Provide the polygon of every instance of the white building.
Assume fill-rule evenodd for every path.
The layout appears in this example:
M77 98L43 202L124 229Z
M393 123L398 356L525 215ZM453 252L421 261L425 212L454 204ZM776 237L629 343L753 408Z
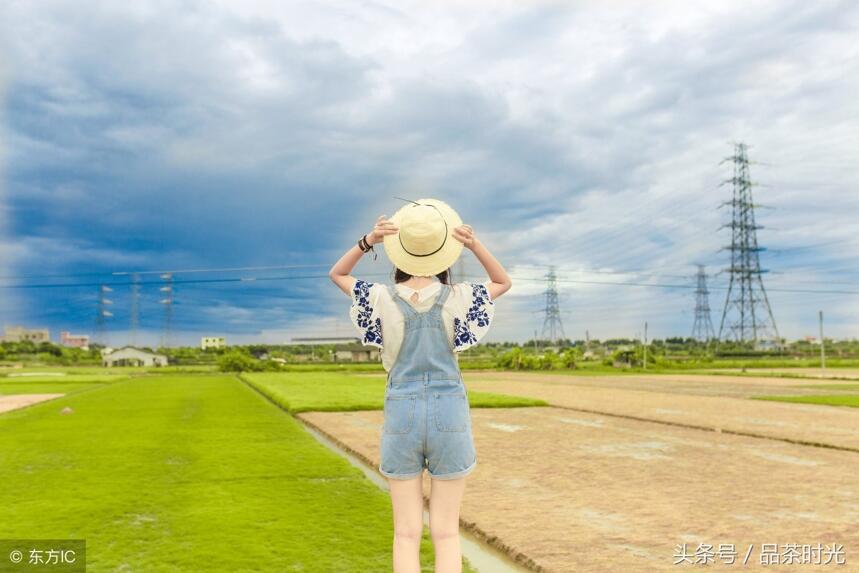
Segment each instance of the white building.
M224 348L226 345L225 337L201 337L201 349L205 350L209 348Z
M130 346L125 346L109 353L103 354L103 366L107 367L120 366L167 366L168 360L166 356L149 352Z
M335 362L379 362L381 359L379 349L375 347L366 346L356 343L355 344L337 345L333 351L333 357Z
M5 335L0 337L0 341L7 342L19 342L30 341L35 343L50 342L50 334L49 329L28 329L20 325L5 328Z

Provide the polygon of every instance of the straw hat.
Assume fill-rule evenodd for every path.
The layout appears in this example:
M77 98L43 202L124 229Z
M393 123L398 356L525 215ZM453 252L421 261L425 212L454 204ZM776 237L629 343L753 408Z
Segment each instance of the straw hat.
M429 276L438 274L449 268L457 259L465 246L453 236L453 229L463 224L462 220L455 210L443 201L430 198L424 198L404 205L389 220L397 225L398 232L384 236L383 245L388 257L396 267L413 276Z

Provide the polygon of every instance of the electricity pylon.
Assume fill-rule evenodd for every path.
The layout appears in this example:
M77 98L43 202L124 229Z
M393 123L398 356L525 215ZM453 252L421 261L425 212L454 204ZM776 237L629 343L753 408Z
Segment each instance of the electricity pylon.
M552 341L551 344L556 345L560 339L565 338L558 304L557 279L554 266L550 266L549 272L545 275L547 279L545 317L541 339Z
M695 316L692 332L692 338L704 342L706 342L715 337L715 333L711 318L711 313L709 303L707 284L707 277L704 265L698 264L697 278Z
M140 274L136 273L132 273L131 298L130 326L131 334L131 346L137 346L137 334L139 322Z
M98 343L105 346L107 345L106 334L106 329L105 318L113 316L113 312L108 311L106 307L113 304L112 300L105 298L105 294L113 291L109 286L102 284L99 288L98 310L96 318L96 338Z
M733 155L724 159L733 163L733 177L722 182L732 184L733 191L732 200L721 204L732 206L732 222L723 226L732 228L731 246L722 248L731 250L731 266L725 270L729 272L730 280L719 330L719 339L723 340L723 334L729 311L734 309L735 315L727 328L735 341L752 342L756 348L781 345L774 319L761 276L766 271L760 268L759 251L766 250L758 245L756 231L763 227L755 223L754 209L757 205L753 203L747 149L745 143L736 143Z
M159 276L166 284L158 289L165 294L165 298L159 300L164 307L164 321L161 347L167 347L170 345L172 336L173 308L173 277L172 273L164 273Z

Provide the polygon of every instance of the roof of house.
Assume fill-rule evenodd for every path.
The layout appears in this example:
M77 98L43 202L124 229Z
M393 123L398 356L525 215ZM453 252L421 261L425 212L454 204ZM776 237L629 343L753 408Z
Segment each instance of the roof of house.
M131 355L135 354L155 357L168 358L164 355L155 353L144 350L130 345L127 345L114 350L105 356L107 358L112 357L120 353Z
M361 344L339 344L334 347L334 351L362 351L369 352L376 351L379 349L369 347Z

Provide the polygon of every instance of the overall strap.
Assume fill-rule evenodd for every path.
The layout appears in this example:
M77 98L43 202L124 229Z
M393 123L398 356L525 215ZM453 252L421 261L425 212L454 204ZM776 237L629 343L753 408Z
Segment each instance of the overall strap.
M409 318L417 315L418 313L413 307L400 296L396 289L393 285L387 285L389 291L394 302L399 306L403 313L405 317Z
M451 286L443 283L440 284L440 290L435 302L431 308L429 312L437 312L441 307L444 303L448 296L451 290Z

